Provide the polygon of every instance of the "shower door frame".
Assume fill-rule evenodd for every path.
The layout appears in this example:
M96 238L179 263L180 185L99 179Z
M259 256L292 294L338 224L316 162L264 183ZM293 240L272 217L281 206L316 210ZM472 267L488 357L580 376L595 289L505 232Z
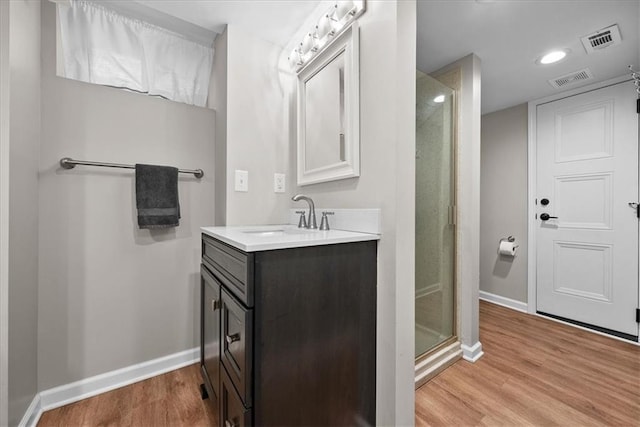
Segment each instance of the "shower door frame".
M8 276L8 267L9 247L8 243L9 227L9 127L9 92L10 80L9 47L9 2L0 1L0 133L0 425L8 425L8 292L9 283Z
M457 213L458 199L458 140L459 125L458 123L459 113L459 103L461 80L461 68L455 68L439 75L429 74L427 76L436 80L447 87L452 90L452 123L451 132L452 136L451 149L451 185L453 189L453 206L446 207L448 208L449 225L454 228L453 233L452 294L453 303L452 322L452 336L415 357L415 365L419 365L424 363L435 354L459 343L459 332L458 327L459 323L458 280L458 217ZM440 368L427 377L423 378L419 383L416 383L416 388L423 384L442 370L459 359L459 357L454 357L450 362L445 364ZM454 84L449 84L451 79Z

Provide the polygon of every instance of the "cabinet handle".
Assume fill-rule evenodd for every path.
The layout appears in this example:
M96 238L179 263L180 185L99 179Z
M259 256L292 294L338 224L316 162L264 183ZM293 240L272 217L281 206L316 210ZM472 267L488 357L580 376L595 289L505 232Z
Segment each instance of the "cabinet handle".
M211 301L211 311L214 311L220 308L219 300L213 299Z
M240 335L239 333L235 333L237 334L228 335L227 334L225 338L228 345L229 343L229 345L236 341L239 341L240 339Z
M226 420L225 423L225 427L236 427L236 424L235 423L228 420Z

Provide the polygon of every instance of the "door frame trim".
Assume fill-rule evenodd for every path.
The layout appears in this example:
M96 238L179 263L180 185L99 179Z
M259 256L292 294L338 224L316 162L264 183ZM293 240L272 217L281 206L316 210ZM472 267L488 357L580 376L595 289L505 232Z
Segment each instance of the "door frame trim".
M537 221L535 217L537 211L535 201L537 190L537 143L536 139L537 115L537 107L544 104L607 87L633 80L630 76L624 75L615 78L534 100L528 103L528 159L527 163L528 169L528 200L527 204L528 226L528 257L527 264L528 268L527 283L527 300L528 312L535 315L537 311L537 285L536 262L536 252L537 248L536 233Z

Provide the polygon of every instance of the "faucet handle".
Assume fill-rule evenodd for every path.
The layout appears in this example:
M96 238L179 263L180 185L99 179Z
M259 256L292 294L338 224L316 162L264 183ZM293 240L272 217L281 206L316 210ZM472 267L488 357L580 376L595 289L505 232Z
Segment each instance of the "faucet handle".
M330 229L330 228L327 215L333 215L336 213L329 211L323 211L321 221L320 230L325 231L331 230Z
M298 228L307 228L307 223L305 215L305 211L296 211L296 213L300 215L298 226Z

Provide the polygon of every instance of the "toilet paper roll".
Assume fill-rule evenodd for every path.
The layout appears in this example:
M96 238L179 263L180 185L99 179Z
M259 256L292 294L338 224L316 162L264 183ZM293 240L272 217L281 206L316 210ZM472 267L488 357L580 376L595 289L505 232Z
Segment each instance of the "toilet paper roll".
M500 243L499 248L499 254L505 256L515 257L518 245L515 244L515 242L510 242L506 240L502 240Z

